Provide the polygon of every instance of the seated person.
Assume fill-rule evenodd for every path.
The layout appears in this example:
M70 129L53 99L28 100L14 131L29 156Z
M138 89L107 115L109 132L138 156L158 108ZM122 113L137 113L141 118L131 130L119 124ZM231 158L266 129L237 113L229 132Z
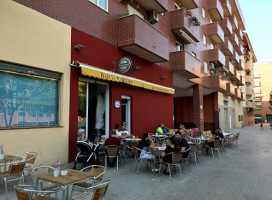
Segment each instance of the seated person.
M149 153L148 149L154 149L155 146L154 143L153 139L151 137L150 138L148 133L144 133L143 136L143 138L139 143L137 147L139 149L141 149L140 154L140 158L147 159L155 160L156 158L155 156L150 153ZM153 163L154 162L151 162L152 170L153 171L159 171L158 169L154 168Z
M178 129L178 131L185 131L186 130L183 124L180 123Z
M214 142L215 140L219 140L220 138L216 133L214 130L212 133L212 137L210 137L207 141L207 145L210 147L214 147Z
M180 148L181 148L181 152L183 152L189 149L190 148L186 139L185 138L187 134L185 133L181 133L180 131L176 131L175 134L175 136ZM186 152L182 154L182 158L187 158L189 154L189 151Z
M192 129L191 129L193 132L193 137L196 137L198 132L199 132L199 130L194 123L192 126Z
M168 133L169 132L169 128L164 126L164 124L161 124L161 127L163 131L163 133Z
M86 137L86 133L85 129L82 129L82 128L78 130L78 136L77 141L81 141L89 143L88 142L88 138Z
M118 134L120 126L121 125L117 124L115 125L115 129L112 129L116 131L116 134Z
M175 137L173 136L171 136L169 142L170 140L170 145L166 147L166 148L162 154L161 154L163 162L170 163L172 163L172 154L170 153L175 152L179 152L180 150L179 146ZM163 173L169 174L169 169L167 165L165 165L165 171Z
M222 139L224 138L223 131L222 132L221 128L217 128L216 131L218 136Z
M110 145L120 146L120 139L116 137L116 132L115 130L111 130L110 135L111 133L111 137L107 138L104 143L104 145L105 147L109 145ZM114 165L116 161L116 157L114 158L113 159L111 163L108 157L107 160L108 158L107 162L109 166L113 166ZM107 149L106 148L105 153L108 155ZM119 152L120 151L117 151L117 156Z
M116 135L119 139L123 140L121 139L125 139L129 137L130 137L130 133L126 130L124 125L122 125L121 128L121 130L117 132L117 135Z
M161 124L159 124L157 129L156 132L156 133L161 134L163 134L163 130L161 126L163 125Z

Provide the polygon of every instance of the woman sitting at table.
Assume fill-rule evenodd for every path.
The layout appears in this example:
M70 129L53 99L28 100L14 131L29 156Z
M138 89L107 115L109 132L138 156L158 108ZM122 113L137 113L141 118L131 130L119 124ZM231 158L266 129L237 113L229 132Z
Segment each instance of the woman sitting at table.
M170 153L175 152L179 152L180 150L178 143L175 137L176 136L171 136L169 142L170 140L170 145L166 147L166 148L162 154L161 154L163 162L170 163L172 163L172 154ZM165 171L162 173L169 174L169 169L167 165L165 165Z
M214 147L214 142L215 140L219 140L221 138L217 135L216 131L212 131L212 137L210 137L207 141L207 145L210 147Z
M193 137L196 137L198 132L199 132L199 130L194 123L192 126L192 129L191 129L193 132Z
M143 138L139 143L137 147L139 149L141 149L140 154L140 158L147 159L155 160L157 158L149 152L148 149L154 149L155 146L154 143L153 139L151 137L150 138L148 133L144 133L143 136ZM158 169L154 168L153 163L154 162L151 162L152 170L153 171L159 171Z

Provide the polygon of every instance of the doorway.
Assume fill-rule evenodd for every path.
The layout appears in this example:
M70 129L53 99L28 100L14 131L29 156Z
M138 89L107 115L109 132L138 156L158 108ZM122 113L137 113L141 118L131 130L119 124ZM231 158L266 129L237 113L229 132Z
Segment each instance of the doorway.
M96 82L88 80L80 80L78 88L78 129L82 128L86 130L86 135L90 141L94 141L96 137L100 137L104 135L109 138L109 85L101 82Z
M229 122L228 117L229 119L228 113L228 109L226 108L224 108L224 128L225 126L224 130L229 130Z
M130 134L131 132L131 100L130 96L122 96L122 112L121 110L122 114L121 125L124 125L126 129Z

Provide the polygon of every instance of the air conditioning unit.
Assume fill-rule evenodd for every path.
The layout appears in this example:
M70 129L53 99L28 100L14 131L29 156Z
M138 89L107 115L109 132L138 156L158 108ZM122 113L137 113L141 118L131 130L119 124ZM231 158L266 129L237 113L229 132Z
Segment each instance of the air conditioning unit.
M159 16L158 12L154 10L150 10L149 12L148 10L149 21L152 25L153 24L159 21Z
M214 63L210 63L209 66L210 71L211 70L215 69L215 64Z

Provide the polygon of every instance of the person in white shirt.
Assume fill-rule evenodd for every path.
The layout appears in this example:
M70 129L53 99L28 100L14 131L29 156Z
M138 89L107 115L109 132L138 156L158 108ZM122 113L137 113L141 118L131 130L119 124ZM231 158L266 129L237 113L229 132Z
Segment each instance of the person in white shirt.
M117 135L116 136L120 139L122 140L127 138L130 137L130 133L124 128L126 127L122 125L121 128L121 130L117 132Z

